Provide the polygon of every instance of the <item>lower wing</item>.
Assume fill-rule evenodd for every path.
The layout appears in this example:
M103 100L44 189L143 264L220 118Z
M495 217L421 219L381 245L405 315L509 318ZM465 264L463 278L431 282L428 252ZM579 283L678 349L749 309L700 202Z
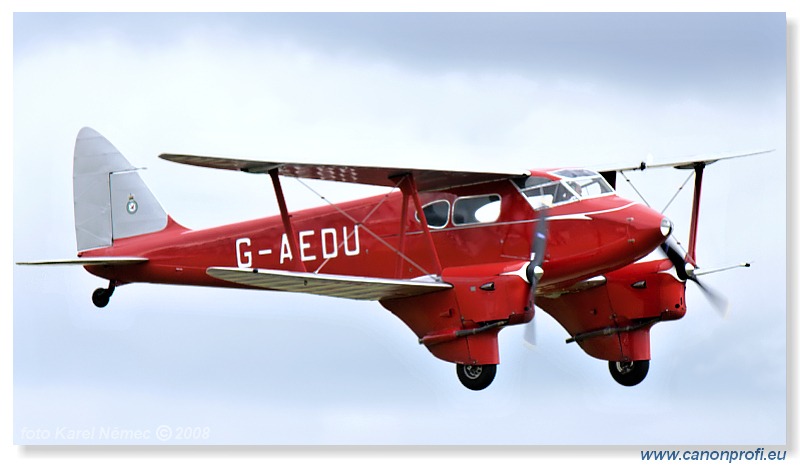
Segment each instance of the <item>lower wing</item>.
M212 277L233 283L272 290L286 291L360 300L378 300L409 297L449 289L453 286L443 282L412 280L405 280L352 276L294 272L290 271L221 267L212 267L207 269L207 274Z

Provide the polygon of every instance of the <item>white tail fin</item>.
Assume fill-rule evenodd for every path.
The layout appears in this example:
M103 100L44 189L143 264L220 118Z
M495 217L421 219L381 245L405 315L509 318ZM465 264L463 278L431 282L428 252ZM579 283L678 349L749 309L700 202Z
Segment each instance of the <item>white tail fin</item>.
M91 128L82 128L78 134L74 151L73 186L77 247L78 251L111 246L114 240L159 231L167 226L167 214L144 183L136 170L108 140Z

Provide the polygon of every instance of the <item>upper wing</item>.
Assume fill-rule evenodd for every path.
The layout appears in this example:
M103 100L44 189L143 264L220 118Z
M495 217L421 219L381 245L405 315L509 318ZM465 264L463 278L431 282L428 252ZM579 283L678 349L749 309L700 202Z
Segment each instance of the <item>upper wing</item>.
M100 266L126 265L143 263L148 261L148 258L136 257L88 257L84 258L66 259L22 262L17 262L18 265L74 265L87 266L91 265Z
M650 164L643 161L636 165L599 166L591 168L599 172L620 172L638 170L644 170L650 168L654 168L673 167L679 169L693 169L697 164L705 165L709 165L720 160L724 160L759 155L769 153L774 151L774 149L753 152L732 154L720 155L700 155L687 157L679 161L665 162Z
M209 267L206 273L212 277L238 284L273 290L308 293L318 295L364 300L377 300L410 297L452 288L452 285L441 282L429 282L324 274L304 273L288 271L223 267Z
M507 179L513 177L530 175L526 170L516 173L458 171L406 168L379 167L321 164L261 161L205 156L170 154L160 154L160 158L170 161L185 164L211 168L240 171L250 173L266 173L273 169L277 169L280 176L335 181L394 187L403 175L412 174L419 191L427 191L444 190L450 188Z

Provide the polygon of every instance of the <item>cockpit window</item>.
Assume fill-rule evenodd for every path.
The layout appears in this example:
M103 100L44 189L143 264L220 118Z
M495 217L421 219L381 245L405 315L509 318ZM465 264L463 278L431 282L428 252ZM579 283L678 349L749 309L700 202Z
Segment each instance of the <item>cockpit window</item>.
M567 182L573 189L582 198L594 197L610 193L614 191L603 177L586 177Z
M530 188L522 189L522 193L526 195L528 201L534 209L540 209L577 200L577 196L564 184L560 181L552 181L548 180L548 183L541 184Z
M573 178L590 177L599 175L598 173L591 170L579 168L575 169L562 169L552 172L553 175L556 175L562 178Z
M604 178L596 172L585 169L562 169L551 173L552 175L560 177L560 180L553 180L543 177L535 176L514 180L516 184L534 209L538 209L580 200L614 193L614 191Z

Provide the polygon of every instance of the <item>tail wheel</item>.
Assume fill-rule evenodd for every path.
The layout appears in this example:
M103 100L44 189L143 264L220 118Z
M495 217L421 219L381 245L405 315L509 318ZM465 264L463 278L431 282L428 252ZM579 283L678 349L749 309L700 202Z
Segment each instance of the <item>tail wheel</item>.
M92 297L92 301L95 306L99 308L103 308L103 307L107 306L110 300L110 295L106 289L102 288L98 288L93 292Z
M111 296L112 296L115 289L115 282L110 280L108 288L99 288L94 291L92 295L92 301L95 306L99 308L102 308L108 305Z
M624 386L634 386L642 382L645 378L649 369L649 360L642 360L638 361L618 362L613 361L609 361L609 371L616 382Z
M475 391L482 390L489 386L492 382L496 374L496 364L478 365L469 365L457 364L456 369L459 380L467 388Z

